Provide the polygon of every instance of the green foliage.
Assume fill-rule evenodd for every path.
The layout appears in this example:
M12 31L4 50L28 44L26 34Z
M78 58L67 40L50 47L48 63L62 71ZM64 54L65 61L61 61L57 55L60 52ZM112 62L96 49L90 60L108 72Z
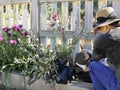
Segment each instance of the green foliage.
M43 48L43 47L36 38L32 35L33 34L22 29L22 25L18 25L11 28L6 27L1 30L0 39L0 71L2 72L6 72L6 76L5 80L7 84L7 80L8 72L12 72L22 74L24 76L30 76L30 78L28 84L34 83L33 82L37 79L38 79L42 77L47 73L51 70L50 69L54 67L54 63L53 63L55 59L54 60L55 56L51 53L49 53L48 49Z
M27 52L26 51L27 47L29 47L27 41L27 32L22 30L21 28L22 26L20 25L15 27L18 27L16 28L14 27L10 28L6 27L1 30L0 39L0 54L1 52L0 57L0 65L3 66L3 70L5 70L10 67L15 65L12 64L15 63L19 60L26 60L27 56ZM26 32L26 36L25 34Z

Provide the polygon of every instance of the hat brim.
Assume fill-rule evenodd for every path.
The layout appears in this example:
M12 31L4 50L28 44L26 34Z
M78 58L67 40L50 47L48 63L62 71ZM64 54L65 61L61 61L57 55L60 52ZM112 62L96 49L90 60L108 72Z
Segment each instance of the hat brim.
M108 20L101 24L100 24L93 28L94 35L95 34L100 30L97 28L108 25L117 21L120 21L120 19L108 19Z

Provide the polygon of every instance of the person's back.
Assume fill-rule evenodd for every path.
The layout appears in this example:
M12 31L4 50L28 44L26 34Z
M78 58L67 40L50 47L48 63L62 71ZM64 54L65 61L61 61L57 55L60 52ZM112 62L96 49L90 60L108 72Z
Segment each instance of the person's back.
M87 65L89 70L89 71L93 84L95 90L120 90L120 57L120 24L120 19L112 7L107 7L105 8L100 10L96 15L96 22L97 20L95 27L93 29L95 35L99 30L101 34L98 36L96 38L94 42L93 49L93 55L90 60L84 68L84 70L87 70ZM104 65L99 62L98 61L106 57L107 57L108 61L113 66L112 70L110 67Z
M120 82L120 34L119 36L120 32L120 28L116 28L116 29L111 30L107 33L106 34L102 34L96 38L95 42L94 43L94 48L95 52L94 50L95 54L97 51L98 53L101 52L105 52L100 54L102 55L99 54L95 56L97 57L94 57L99 60L100 59L106 57L108 58L108 63L110 68L111 66L116 72L115 71L116 75L116 76L119 82Z

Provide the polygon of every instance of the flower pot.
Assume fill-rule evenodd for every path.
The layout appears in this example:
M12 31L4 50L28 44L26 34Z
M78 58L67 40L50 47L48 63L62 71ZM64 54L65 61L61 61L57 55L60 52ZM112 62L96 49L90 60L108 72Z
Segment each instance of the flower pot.
M23 76L22 76L18 74L10 73L8 75L8 79L7 77L5 81L5 73L4 71L1 75L1 85L4 85L8 87L17 88L22 89L20 90L24 89L24 81ZM6 82L7 80L7 84Z
M8 81L7 86L7 87L14 88L21 90L25 90L23 89L28 90L54 90L55 87L51 84L46 84L44 80L40 79L37 80L33 83L29 85L28 84L27 82L29 78L28 76L25 77L19 74L13 73L9 73L7 80ZM0 84L6 86L5 81L5 73L3 73L5 72L1 73L0 78Z
M33 83L29 85L28 86L27 82L29 78L28 76L24 78L25 77L19 74L11 73L10 72L8 78L8 82L7 86L11 88L14 88L18 90L92 90L92 85L91 83L87 83L74 81L71 83L65 84L67 85L63 84L56 84L55 86L52 84L46 84L44 80L43 79L39 79L37 80ZM1 73L0 79L0 83L1 85L5 85L5 80L4 76L5 78L5 73Z

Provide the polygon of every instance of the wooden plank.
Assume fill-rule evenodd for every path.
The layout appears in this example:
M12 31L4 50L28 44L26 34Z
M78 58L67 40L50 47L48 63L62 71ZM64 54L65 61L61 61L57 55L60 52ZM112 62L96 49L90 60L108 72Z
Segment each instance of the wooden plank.
M113 0L111 1L115 1L119 2L120 0Z
M68 2L62 2L62 14L61 12L62 16L62 22L61 20L62 24L62 28L64 28L64 30L68 30Z
M112 0L112 6L115 10L119 17L120 17L120 9L119 11L120 7L120 0Z
M54 27L55 28L57 28L57 21L56 23L57 17L57 2L53 2L55 3L52 3L51 8L51 20L50 24L55 24ZM56 15L56 19L55 17Z
M0 5L0 28L4 27L3 26L3 5Z
M47 45L46 44L46 39L47 41L46 36L42 37L41 38L41 44L42 44L45 49Z
M11 26L11 6L10 5L6 5L6 19L5 20L6 24L5 25L9 27Z
M11 2L11 0L0 0L0 4L10 4Z
M31 3L33 1L31 0L11 0L13 4L14 3Z
M99 10L103 8L107 7L107 0L98 0L98 8Z
M0 0L0 4L6 4L19 3L31 3L33 1L31 0Z
M40 12L39 14L40 10L40 6L38 2L38 0L32 0L31 13L31 27L33 34L37 35L39 33L40 27Z
M57 17L57 2L53 2L51 5L51 23L49 24L55 24L52 28L51 26L51 30L57 29L57 21L56 23ZM50 38L50 43L52 51L53 50L55 46L56 41L54 37L52 38Z
M28 10L27 23L28 27L27 25L27 30L30 30L31 28L31 13L30 9L31 11L31 6L33 5L29 4L28 3L29 10ZM39 10L39 12L40 12L40 11ZM40 16L39 15L39 17L40 17Z
M84 40L85 45L84 46L85 49L93 51L92 50L92 48L93 44L92 46L93 40Z
M27 15L28 13L27 8L27 4L22 4L22 22L23 28L27 29L27 18L28 20Z
M73 10L71 20L72 20L71 23L71 30L74 31L78 30L76 31L80 30L80 1L78 0L74 0L73 3Z
M85 0L85 23L84 28L85 26L85 31L91 31L93 28L93 1L87 0Z
M14 20L14 24L18 25L19 23L18 24L19 20L18 17L19 19L19 14L18 7L19 9L18 4L14 4L13 7L14 14L13 12L14 15L13 20L14 18L13 22Z
M41 4L40 9L40 30L47 30L47 7L46 3L42 3L44 4ZM42 36L41 32L40 34L41 38L41 42L44 46L45 48L46 46L46 36Z
M43 30L47 30L47 26L46 28L47 24L47 5L46 4L42 4L40 8L40 29Z
M92 32L88 32L90 33L87 33L81 36L78 36L79 39L89 40L93 40L95 37L93 33ZM45 36L49 37L53 37L53 31L51 30L40 30L40 36L43 37L47 37ZM65 37L68 38L73 38L76 32L77 31L65 31ZM57 32L56 33L57 38L62 38L62 36L60 32L59 31Z
M51 2L61 2L66 1L66 2L70 1L74 1L72 0L39 0L40 3Z

